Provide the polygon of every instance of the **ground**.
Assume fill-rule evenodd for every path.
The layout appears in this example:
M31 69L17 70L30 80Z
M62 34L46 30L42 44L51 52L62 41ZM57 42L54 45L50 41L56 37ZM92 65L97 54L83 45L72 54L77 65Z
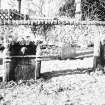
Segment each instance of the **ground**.
M41 73L49 72L56 71L65 71L65 73L68 69L69 71L72 70L79 68L77 69L81 68L79 69L85 68L83 69L88 68L92 68L93 64L92 66L93 62L93 57L88 58L81 59L71 60L67 59L69 60L59 60L45 61L42 62L41 71Z
M71 74L70 71L71 70L78 68L79 71L82 66L84 70L87 68L91 68L92 66L92 64L93 58L86 58L82 60L76 60L70 61L72 60L61 61L55 60L57 61L49 61L51 62L46 61L42 62L42 67L41 71L42 77L36 81L32 80L26 81L20 81L17 83L16 83L12 81L8 83L1 83L0 86L0 105L105 105L105 74L102 74L101 71L89 74L86 72L81 73L77 73ZM41 78L45 76L46 78Z

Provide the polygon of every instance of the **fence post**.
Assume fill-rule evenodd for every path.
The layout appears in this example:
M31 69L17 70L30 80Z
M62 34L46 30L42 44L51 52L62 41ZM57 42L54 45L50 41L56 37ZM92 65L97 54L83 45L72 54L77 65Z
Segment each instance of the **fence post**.
M10 61L11 63L10 59L7 59L8 55L9 55L8 52L8 48L6 44L6 42L4 42L5 44L4 43L5 48L3 52L3 59L4 71L5 69L3 77L3 81L6 81L6 83L9 79L9 75L10 69L9 65L10 67Z
M36 65L35 68L35 80L40 77L41 64L41 61L39 57L41 52L40 45L38 45L36 51L36 58L35 62L36 60L35 65Z
M3 43L5 48L3 52L3 64L4 68L3 81L7 80L6 79L6 59L7 47L6 35L4 35L4 42ZM4 27L3 27L5 31L5 19L4 21Z
M4 68L4 72L3 72L3 82L5 82L5 78L6 78L6 64L5 63L6 62L6 54L5 54L5 51L3 51L3 68ZM5 49L4 49L5 50Z

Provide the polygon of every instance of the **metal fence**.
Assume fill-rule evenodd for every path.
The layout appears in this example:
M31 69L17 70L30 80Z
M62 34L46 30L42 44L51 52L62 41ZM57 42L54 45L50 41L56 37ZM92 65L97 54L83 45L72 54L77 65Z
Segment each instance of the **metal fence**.
M18 11L14 9L15 10L8 9L10 10L4 9L6 10L0 9L0 21L3 21L1 22L5 21L9 20L7 21L12 20L23 20L28 18L28 15L20 14L19 11Z

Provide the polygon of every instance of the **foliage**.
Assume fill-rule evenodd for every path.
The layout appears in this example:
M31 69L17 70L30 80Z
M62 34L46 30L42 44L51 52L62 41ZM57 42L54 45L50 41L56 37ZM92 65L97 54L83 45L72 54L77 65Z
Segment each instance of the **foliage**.
M46 40L49 42L53 42L55 44L59 42L60 43L67 44L72 44L70 45L78 44L76 45L83 47L81 46L85 46L85 47L89 45L90 44L92 44L94 40L94 36L96 35L95 31L97 28L97 26L81 25L75 25L71 26L67 25L68 26L56 26L53 28L51 29L53 30L48 31L46 35L47 36Z
M75 15L75 4L74 6L75 2L74 0L67 0L64 5L59 8L59 15L61 16L74 17Z
M82 19L84 20L88 19L93 20L100 20L104 21L105 19L105 2L102 0L82 0Z

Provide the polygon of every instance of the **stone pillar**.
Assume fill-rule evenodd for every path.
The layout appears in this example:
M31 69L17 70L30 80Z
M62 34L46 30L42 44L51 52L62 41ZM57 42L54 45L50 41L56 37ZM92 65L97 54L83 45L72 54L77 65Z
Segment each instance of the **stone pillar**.
M39 57L41 54L40 44L39 46L38 44L36 51L36 62L35 66L36 64L35 69L35 80L40 77L41 65L41 61Z
M75 19L77 20L81 20L82 15L81 6L81 0L75 0L76 9L75 14Z

